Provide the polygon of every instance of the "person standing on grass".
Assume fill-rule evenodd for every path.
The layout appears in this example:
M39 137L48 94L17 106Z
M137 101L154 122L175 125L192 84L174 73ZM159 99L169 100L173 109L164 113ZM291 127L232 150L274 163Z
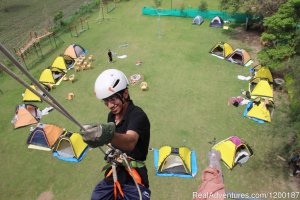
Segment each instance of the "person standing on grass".
M110 64L111 63L113 62L112 53L110 49L108 49L108 55Z
M130 98L128 87L129 83L124 73L116 69L108 69L101 73L96 80L95 85L95 94L98 99L101 99L110 111L107 120L108 124L88 125L84 125L83 138L86 143L93 148L110 143L114 148L118 149L127 154L129 158L129 163L132 168L137 174L135 180L139 180L139 185L142 195L143 200L150 199L149 183L147 169L144 163L147 157L150 138L150 122L145 112L140 107L136 106ZM114 188L114 183L113 176L111 176L111 166L105 171L105 178L97 184L92 194L92 200L101 199L112 199L115 193L110 190ZM128 195L135 195L128 197L130 199L136 199L139 195L133 179L129 173L127 168L122 165L118 165L116 170L117 172L117 177L125 196Z

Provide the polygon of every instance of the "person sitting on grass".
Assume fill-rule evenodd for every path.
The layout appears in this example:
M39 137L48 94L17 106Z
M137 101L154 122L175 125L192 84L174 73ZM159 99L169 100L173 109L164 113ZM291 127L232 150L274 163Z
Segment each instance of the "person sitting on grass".
M236 96L238 97L233 97L229 98L228 102L228 106L231 105L232 105L236 107L240 106L241 105L245 105L249 103L249 100L244 98L241 96Z

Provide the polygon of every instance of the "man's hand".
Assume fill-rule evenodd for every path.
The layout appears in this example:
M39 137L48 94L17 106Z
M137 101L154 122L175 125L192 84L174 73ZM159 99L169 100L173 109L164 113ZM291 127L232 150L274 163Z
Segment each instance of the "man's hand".
M111 122L110 123L102 124L91 124L83 125L83 126L85 130L81 130L81 134L83 135L83 139L90 147L95 148L110 143L114 135L115 129L115 124Z

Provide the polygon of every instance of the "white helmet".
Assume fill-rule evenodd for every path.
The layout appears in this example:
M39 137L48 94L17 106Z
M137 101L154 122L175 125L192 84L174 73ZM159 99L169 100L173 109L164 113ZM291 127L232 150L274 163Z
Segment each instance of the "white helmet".
M119 70L115 69L107 69L100 74L96 80L94 88L95 93L97 98L99 99L103 99L107 98L116 93L122 90L126 89L129 83L127 78L124 73Z

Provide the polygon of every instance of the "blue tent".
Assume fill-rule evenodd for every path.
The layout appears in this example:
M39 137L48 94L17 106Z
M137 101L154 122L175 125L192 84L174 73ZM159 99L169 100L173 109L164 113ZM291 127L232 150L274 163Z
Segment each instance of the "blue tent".
M194 18L192 23L197 25L201 25L204 21L203 17L198 15L199 16L197 16Z
M218 16L217 16L213 18L210 23L210 27L222 28L224 24L224 22L222 18Z

